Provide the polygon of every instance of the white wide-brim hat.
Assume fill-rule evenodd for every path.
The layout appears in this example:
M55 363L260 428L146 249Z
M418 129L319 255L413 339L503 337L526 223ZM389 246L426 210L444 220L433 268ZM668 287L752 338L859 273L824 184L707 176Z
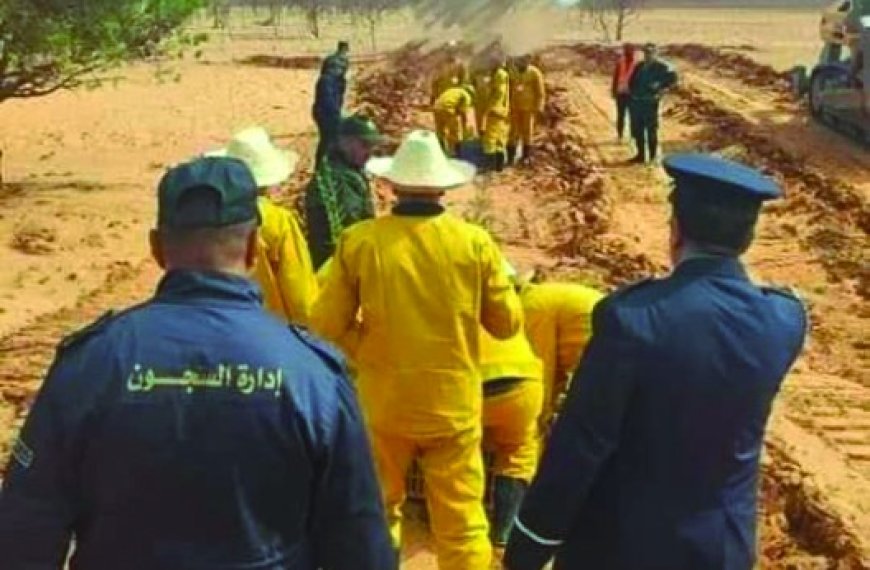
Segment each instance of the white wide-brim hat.
M379 157L370 159L366 165L366 170L373 175L387 180L408 192L419 193L435 193L460 187L472 181L476 173L475 166L466 162L447 158L442 149L435 133L424 130L417 130L410 133L403 142L393 157Z
M206 153L205 156L222 156L239 159L247 165L251 172L258 187L265 188L281 184L287 180L294 172L299 160L299 156L296 152L279 148L274 145L265 129L261 127L250 127L235 134L226 147Z

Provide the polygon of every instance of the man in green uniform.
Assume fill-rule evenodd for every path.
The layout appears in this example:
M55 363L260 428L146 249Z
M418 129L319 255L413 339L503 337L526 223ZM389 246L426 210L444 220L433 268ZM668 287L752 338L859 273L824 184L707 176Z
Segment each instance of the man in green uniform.
M357 222L374 217L375 211L369 183L364 173L364 167L371 156L373 148L381 141L381 135L372 121L359 115L353 115L343 119L339 127L338 142L320 163L306 189L305 204L308 243L315 270L319 269L333 253L338 237L343 230Z
M631 162L640 164L656 159L658 148L658 131L659 103L663 93L677 83L677 75L670 65L658 58L657 47L653 44L645 44L644 49L644 59L635 69L629 83L631 130L637 146L637 154Z

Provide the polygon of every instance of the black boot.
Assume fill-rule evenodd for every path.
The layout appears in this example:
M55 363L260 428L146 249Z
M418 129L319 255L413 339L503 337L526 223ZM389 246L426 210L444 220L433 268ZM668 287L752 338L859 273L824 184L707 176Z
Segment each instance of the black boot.
M501 476L496 476L493 481L493 496L494 504L491 534L491 542L497 546L503 546L507 544L514 521L518 513L528 485L524 480Z
M515 163L517 152L517 146L510 143L507 147L507 165L511 166Z
M504 152L497 152L494 156L494 167L496 172L501 172L505 169L506 157Z
M530 163L533 154L534 148L532 145L524 145L522 157L521 162L526 165Z
M657 132L653 131L648 134L648 146L650 161L653 162L656 160L658 151L658 137Z

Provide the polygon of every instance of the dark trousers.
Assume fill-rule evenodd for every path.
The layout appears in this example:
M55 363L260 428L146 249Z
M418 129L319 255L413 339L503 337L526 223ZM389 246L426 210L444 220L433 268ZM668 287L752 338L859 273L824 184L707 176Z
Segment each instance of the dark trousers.
M315 116L315 122L317 126L319 139L316 151L316 164L320 164L323 157L325 157L331 147L335 144L338 134L338 130L340 119L330 118L326 118Z
M655 159L657 155L658 141L659 101L632 100L629 106L631 123L631 131L636 143L638 155L645 159Z
M630 100L630 96L627 94L617 94L615 99L617 108L617 120L616 127L619 138L622 139L624 135L626 123L626 120L628 116Z

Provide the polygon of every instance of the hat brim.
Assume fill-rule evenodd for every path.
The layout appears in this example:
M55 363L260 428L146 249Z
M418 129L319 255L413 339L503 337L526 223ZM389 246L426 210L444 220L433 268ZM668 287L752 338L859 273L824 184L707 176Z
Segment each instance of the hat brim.
M300 158L298 154L294 151L275 148L273 152L258 165L251 165L239 157L231 156L226 147L204 153L203 157L230 157L239 159L248 164L258 188L264 188L279 185L286 181L295 171Z
M420 193L437 192L459 188L471 182L476 174L476 167L468 162L449 158L447 167L435 175L422 176L399 172L394 167L394 157L377 157L369 160L365 168L371 174L377 177L385 179L398 186Z

